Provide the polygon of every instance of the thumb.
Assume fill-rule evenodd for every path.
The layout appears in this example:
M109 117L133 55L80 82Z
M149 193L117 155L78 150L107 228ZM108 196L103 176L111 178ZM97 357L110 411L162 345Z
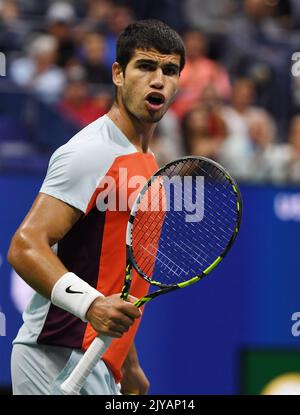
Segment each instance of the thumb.
M138 298L135 297L131 295L128 295L127 300L129 302L133 304L137 301L138 301Z
M131 295L128 295L127 300L129 302L132 304L135 304L139 299ZM142 312L139 307L140 314L142 315Z

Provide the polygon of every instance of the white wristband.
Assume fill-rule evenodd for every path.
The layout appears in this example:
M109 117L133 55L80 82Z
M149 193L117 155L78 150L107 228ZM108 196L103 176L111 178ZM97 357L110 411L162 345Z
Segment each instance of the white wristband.
M102 294L72 272L68 272L61 277L55 284L52 290L51 296L51 300L53 304L67 311L81 319L82 321L87 322L86 318L86 314L90 306L94 300L98 297L103 296Z

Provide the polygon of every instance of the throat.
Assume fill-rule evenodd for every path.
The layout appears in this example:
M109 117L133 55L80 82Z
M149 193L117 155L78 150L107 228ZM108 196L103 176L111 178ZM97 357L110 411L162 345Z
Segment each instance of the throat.
M153 135L156 125L157 124L142 121L138 119L132 114L129 113L124 107L123 111L118 105L114 104L110 110L107 115L110 119L116 126L126 137L130 142L139 152L146 153L148 152L149 143Z

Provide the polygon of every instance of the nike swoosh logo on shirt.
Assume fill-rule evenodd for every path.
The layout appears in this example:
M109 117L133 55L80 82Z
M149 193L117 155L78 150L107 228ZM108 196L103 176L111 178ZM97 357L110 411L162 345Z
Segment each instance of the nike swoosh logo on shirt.
M65 291L68 293L75 294L75 293L80 294L84 294L84 292L74 291L70 289L72 287L70 286L68 287L67 287Z

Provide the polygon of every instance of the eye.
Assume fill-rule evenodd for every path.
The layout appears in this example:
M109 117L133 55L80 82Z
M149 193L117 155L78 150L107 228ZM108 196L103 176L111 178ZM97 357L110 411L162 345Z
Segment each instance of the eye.
M154 70L154 66L152 64L148 63L142 63L140 64L139 64L138 68L144 71L152 71Z
M163 73L168 76L173 76L178 75L179 71L179 69L175 66L168 66L163 69Z

